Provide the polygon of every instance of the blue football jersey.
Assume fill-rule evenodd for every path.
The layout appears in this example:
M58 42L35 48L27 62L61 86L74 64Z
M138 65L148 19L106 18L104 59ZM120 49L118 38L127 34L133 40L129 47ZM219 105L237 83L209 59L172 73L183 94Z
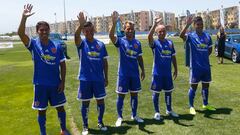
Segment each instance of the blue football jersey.
M30 52L31 52L33 63L34 61L34 71L33 82L36 86L37 85L58 86L60 82L60 72L59 65L60 67L60 62L65 61L65 57L63 51L63 50L60 44L55 44L53 41L49 40L48 45L43 45L38 37L37 39L31 39L28 46L27 47Z
M78 76L79 80L86 81L104 81L104 65L103 60L108 57L108 54L106 49L104 43L96 39L95 38L93 42L89 42L88 40L84 39L81 43L81 44L77 46L78 53L80 62L79 65L79 74Z
M172 56L175 55L175 51L173 42L171 40L167 39L166 39L163 41L162 41L158 39L156 40L154 40L152 49L154 58L153 63L153 68L152 73L153 75L162 76L171 76L171 68Z
M139 75L138 62L137 58L142 55L142 50L140 41L139 41L136 39L134 39L130 41L125 38L127 37L120 38L119 36L116 41L115 46L118 48L119 56L120 61L119 59L118 71L118 75L123 76L127 76L138 77Z
M202 35L198 36L196 32L192 32L187 35L186 45L188 45L190 49L190 68L195 69L205 69L209 70L210 69L209 56L209 48L213 47L212 46L212 40L210 36L207 33L203 32Z

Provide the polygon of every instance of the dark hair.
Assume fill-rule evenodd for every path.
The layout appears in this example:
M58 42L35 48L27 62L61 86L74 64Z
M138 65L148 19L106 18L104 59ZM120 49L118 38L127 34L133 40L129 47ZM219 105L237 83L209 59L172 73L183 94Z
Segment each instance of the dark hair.
M196 16L193 20L194 24L198 22L199 21L203 22L203 20L201 16Z
M93 26L92 22L88 21L84 23L84 28L87 27L92 27Z
M48 27L49 30L50 28L50 27L48 23L44 21L39 21L36 26L36 31L39 31L37 30L41 27L40 26L44 25Z

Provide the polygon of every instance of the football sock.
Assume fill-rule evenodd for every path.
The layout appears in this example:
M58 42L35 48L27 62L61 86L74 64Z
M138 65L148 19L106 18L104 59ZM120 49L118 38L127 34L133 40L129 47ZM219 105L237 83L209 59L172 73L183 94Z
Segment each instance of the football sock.
M172 101L172 95L171 97L172 93L173 92L165 92L165 102L167 107L167 111L172 111L171 103Z
M118 96L117 101L117 109L118 117L122 118L122 114L123 106L124 97L120 96Z
M188 93L189 99L189 105L190 107L194 107L193 103L194 105L194 99L196 91L197 90L192 90L194 89L190 88Z
M81 112L82 116L83 124L84 127L88 127L88 113L87 115L89 108L89 103L88 105L84 104L82 104L81 108Z
M154 106L155 112L158 112L159 114L159 93L157 93L153 92L152 97L153 104Z
M41 135L46 135L46 125L45 127L46 121L46 115L38 115L38 121L40 128Z
M204 105L208 105L208 96L209 92L208 89L204 88L206 89L202 89L202 93L203 103Z
M103 121L102 121L105 109L105 105L103 104L99 104L97 105L98 115L98 123L103 123Z
M138 96L131 96L131 105L132 111L132 115L134 118L137 114L138 100Z
M65 131L66 129L66 112L65 111L63 112L58 112L58 118L60 122L60 124L62 131Z

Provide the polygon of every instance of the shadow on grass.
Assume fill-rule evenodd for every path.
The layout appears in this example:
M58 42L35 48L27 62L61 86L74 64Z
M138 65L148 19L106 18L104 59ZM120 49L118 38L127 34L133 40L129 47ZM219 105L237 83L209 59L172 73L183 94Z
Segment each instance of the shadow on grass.
M136 125L137 123L139 130L140 130L146 133L147 134L152 134L156 132L150 131L146 129L145 128L146 125L154 125L152 124L159 125L163 125L164 123L163 119L159 121L158 121L154 119L152 119L144 118L143 121L144 119L144 123L138 123L134 121L126 121L127 124L132 125Z
M195 110L199 113L205 114L204 115L204 117L211 119L219 120L223 120L219 118L215 118L210 115L217 114L223 114L230 115L232 110L234 109L228 108L216 108L216 111L202 110Z
M132 127L128 126L124 126L124 125L120 127L110 126L105 126L109 129L106 131L102 131L98 129L89 129L89 133L92 134L110 134L108 135L113 134L126 134L127 133L127 129L128 130Z
M176 124L187 127L191 126L195 126L191 124L189 125L190 124L185 124L179 121L182 120L186 120L190 121L193 120L194 116L195 115L187 114L179 114L179 117L177 118L170 116L163 116L164 119L169 120L173 120L175 124Z

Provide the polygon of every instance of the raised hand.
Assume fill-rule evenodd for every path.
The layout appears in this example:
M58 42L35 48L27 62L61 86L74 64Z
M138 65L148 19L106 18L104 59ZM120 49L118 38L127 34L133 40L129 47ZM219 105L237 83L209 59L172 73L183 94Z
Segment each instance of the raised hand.
M186 23L187 25L191 25L193 21L193 15L192 17L191 15L187 17Z
M154 24L156 25L161 23L162 21L162 17L161 19L158 15L154 20Z
M82 26L83 28L85 21L86 23L87 17L84 17L84 13L82 12L81 11L77 17L81 28Z
M33 12L34 13L31 12L33 7L33 5L29 4L25 5L24 6L23 17L28 18L28 17L33 15L35 13Z
M116 11L114 11L111 16L112 18L112 22L115 23L116 23L119 15L120 14Z

